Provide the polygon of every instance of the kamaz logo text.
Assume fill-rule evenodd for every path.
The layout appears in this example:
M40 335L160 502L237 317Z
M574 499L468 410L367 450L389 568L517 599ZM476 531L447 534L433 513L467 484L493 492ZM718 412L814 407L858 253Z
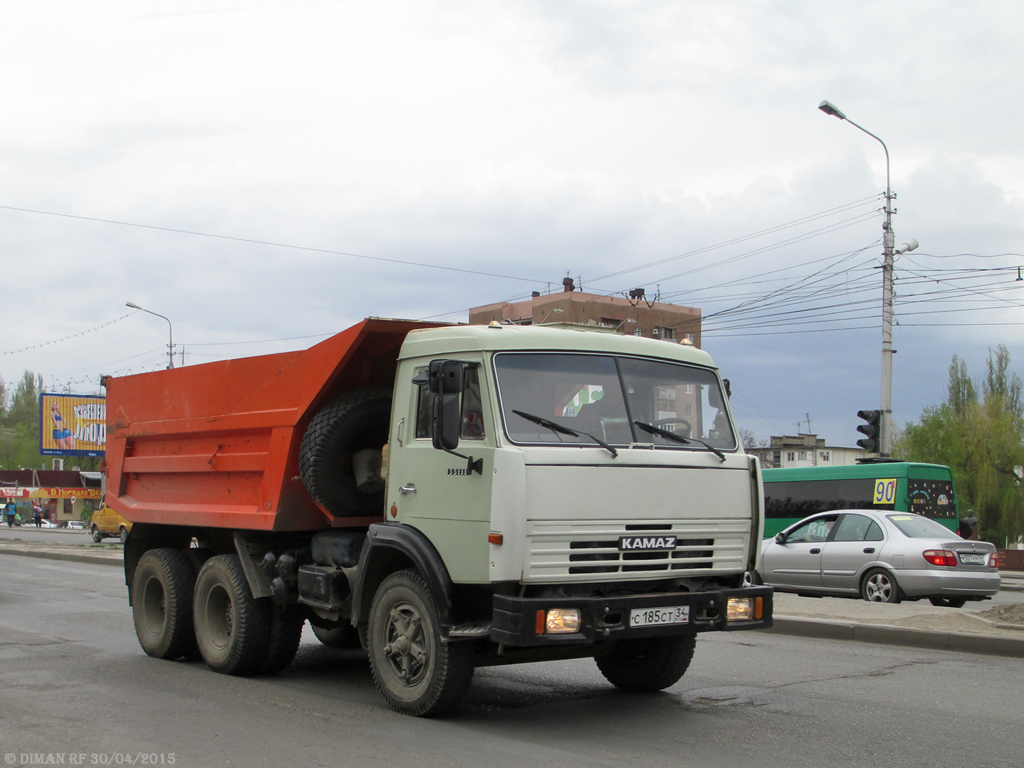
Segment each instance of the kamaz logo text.
M671 550L675 549L677 545L677 540L675 536L625 536L619 538L619 551L633 551L640 550L644 551Z

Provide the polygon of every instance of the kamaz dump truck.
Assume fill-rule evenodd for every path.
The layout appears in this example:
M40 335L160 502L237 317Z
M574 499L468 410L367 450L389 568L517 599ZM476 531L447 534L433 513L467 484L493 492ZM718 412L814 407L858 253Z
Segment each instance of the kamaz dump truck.
M391 708L412 715L437 715L458 706L477 666L592 656L610 684L632 691L664 690L686 673L700 632L757 629L771 626L772 589L744 584L744 572L754 572L763 528L763 497L757 460L741 451L729 411L726 388L709 355L691 346L588 328L439 325L370 318L304 351L238 359L106 380L108 421L106 501L133 524L124 549L125 574L138 638L146 654L165 659L201 657L216 672L241 675L279 672L293 660L306 621L324 644L365 649L376 685Z

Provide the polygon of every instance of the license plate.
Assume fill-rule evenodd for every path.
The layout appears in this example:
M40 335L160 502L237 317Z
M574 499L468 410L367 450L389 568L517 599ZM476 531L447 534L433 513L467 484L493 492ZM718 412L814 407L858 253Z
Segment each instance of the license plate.
M959 553L960 562L964 564L975 565L984 565L986 561L986 556L983 554L977 554Z
M630 619L630 627L638 627L662 625L687 624L689 620L689 606L676 606L672 607L644 608L631 610Z

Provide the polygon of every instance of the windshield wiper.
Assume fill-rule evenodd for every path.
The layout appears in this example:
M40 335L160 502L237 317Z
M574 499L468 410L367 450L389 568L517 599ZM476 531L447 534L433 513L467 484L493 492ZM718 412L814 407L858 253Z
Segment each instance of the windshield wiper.
M575 437L585 436L591 439L610 453L613 458L617 458L617 451L611 446L604 441L589 433L575 430L568 428L548 419L518 410L512 409L513 413L525 419L541 426L549 429L557 434L563 434Z
M633 421L635 425L644 431L679 443L688 445L694 443L700 444L720 458L722 462L726 461L726 456L719 450L700 439L692 438L684 438L674 433L641 421Z

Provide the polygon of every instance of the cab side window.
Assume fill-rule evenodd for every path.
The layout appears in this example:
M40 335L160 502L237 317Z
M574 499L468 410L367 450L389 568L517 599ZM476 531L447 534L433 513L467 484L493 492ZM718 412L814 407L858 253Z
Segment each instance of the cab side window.
M474 440L482 440L485 436L483 417L483 410L478 366L466 366L463 373L464 389L460 396L461 439ZM432 415L433 403L436 395L429 390L429 386L425 383L418 386L416 429L415 435L417 439L432 439Z

